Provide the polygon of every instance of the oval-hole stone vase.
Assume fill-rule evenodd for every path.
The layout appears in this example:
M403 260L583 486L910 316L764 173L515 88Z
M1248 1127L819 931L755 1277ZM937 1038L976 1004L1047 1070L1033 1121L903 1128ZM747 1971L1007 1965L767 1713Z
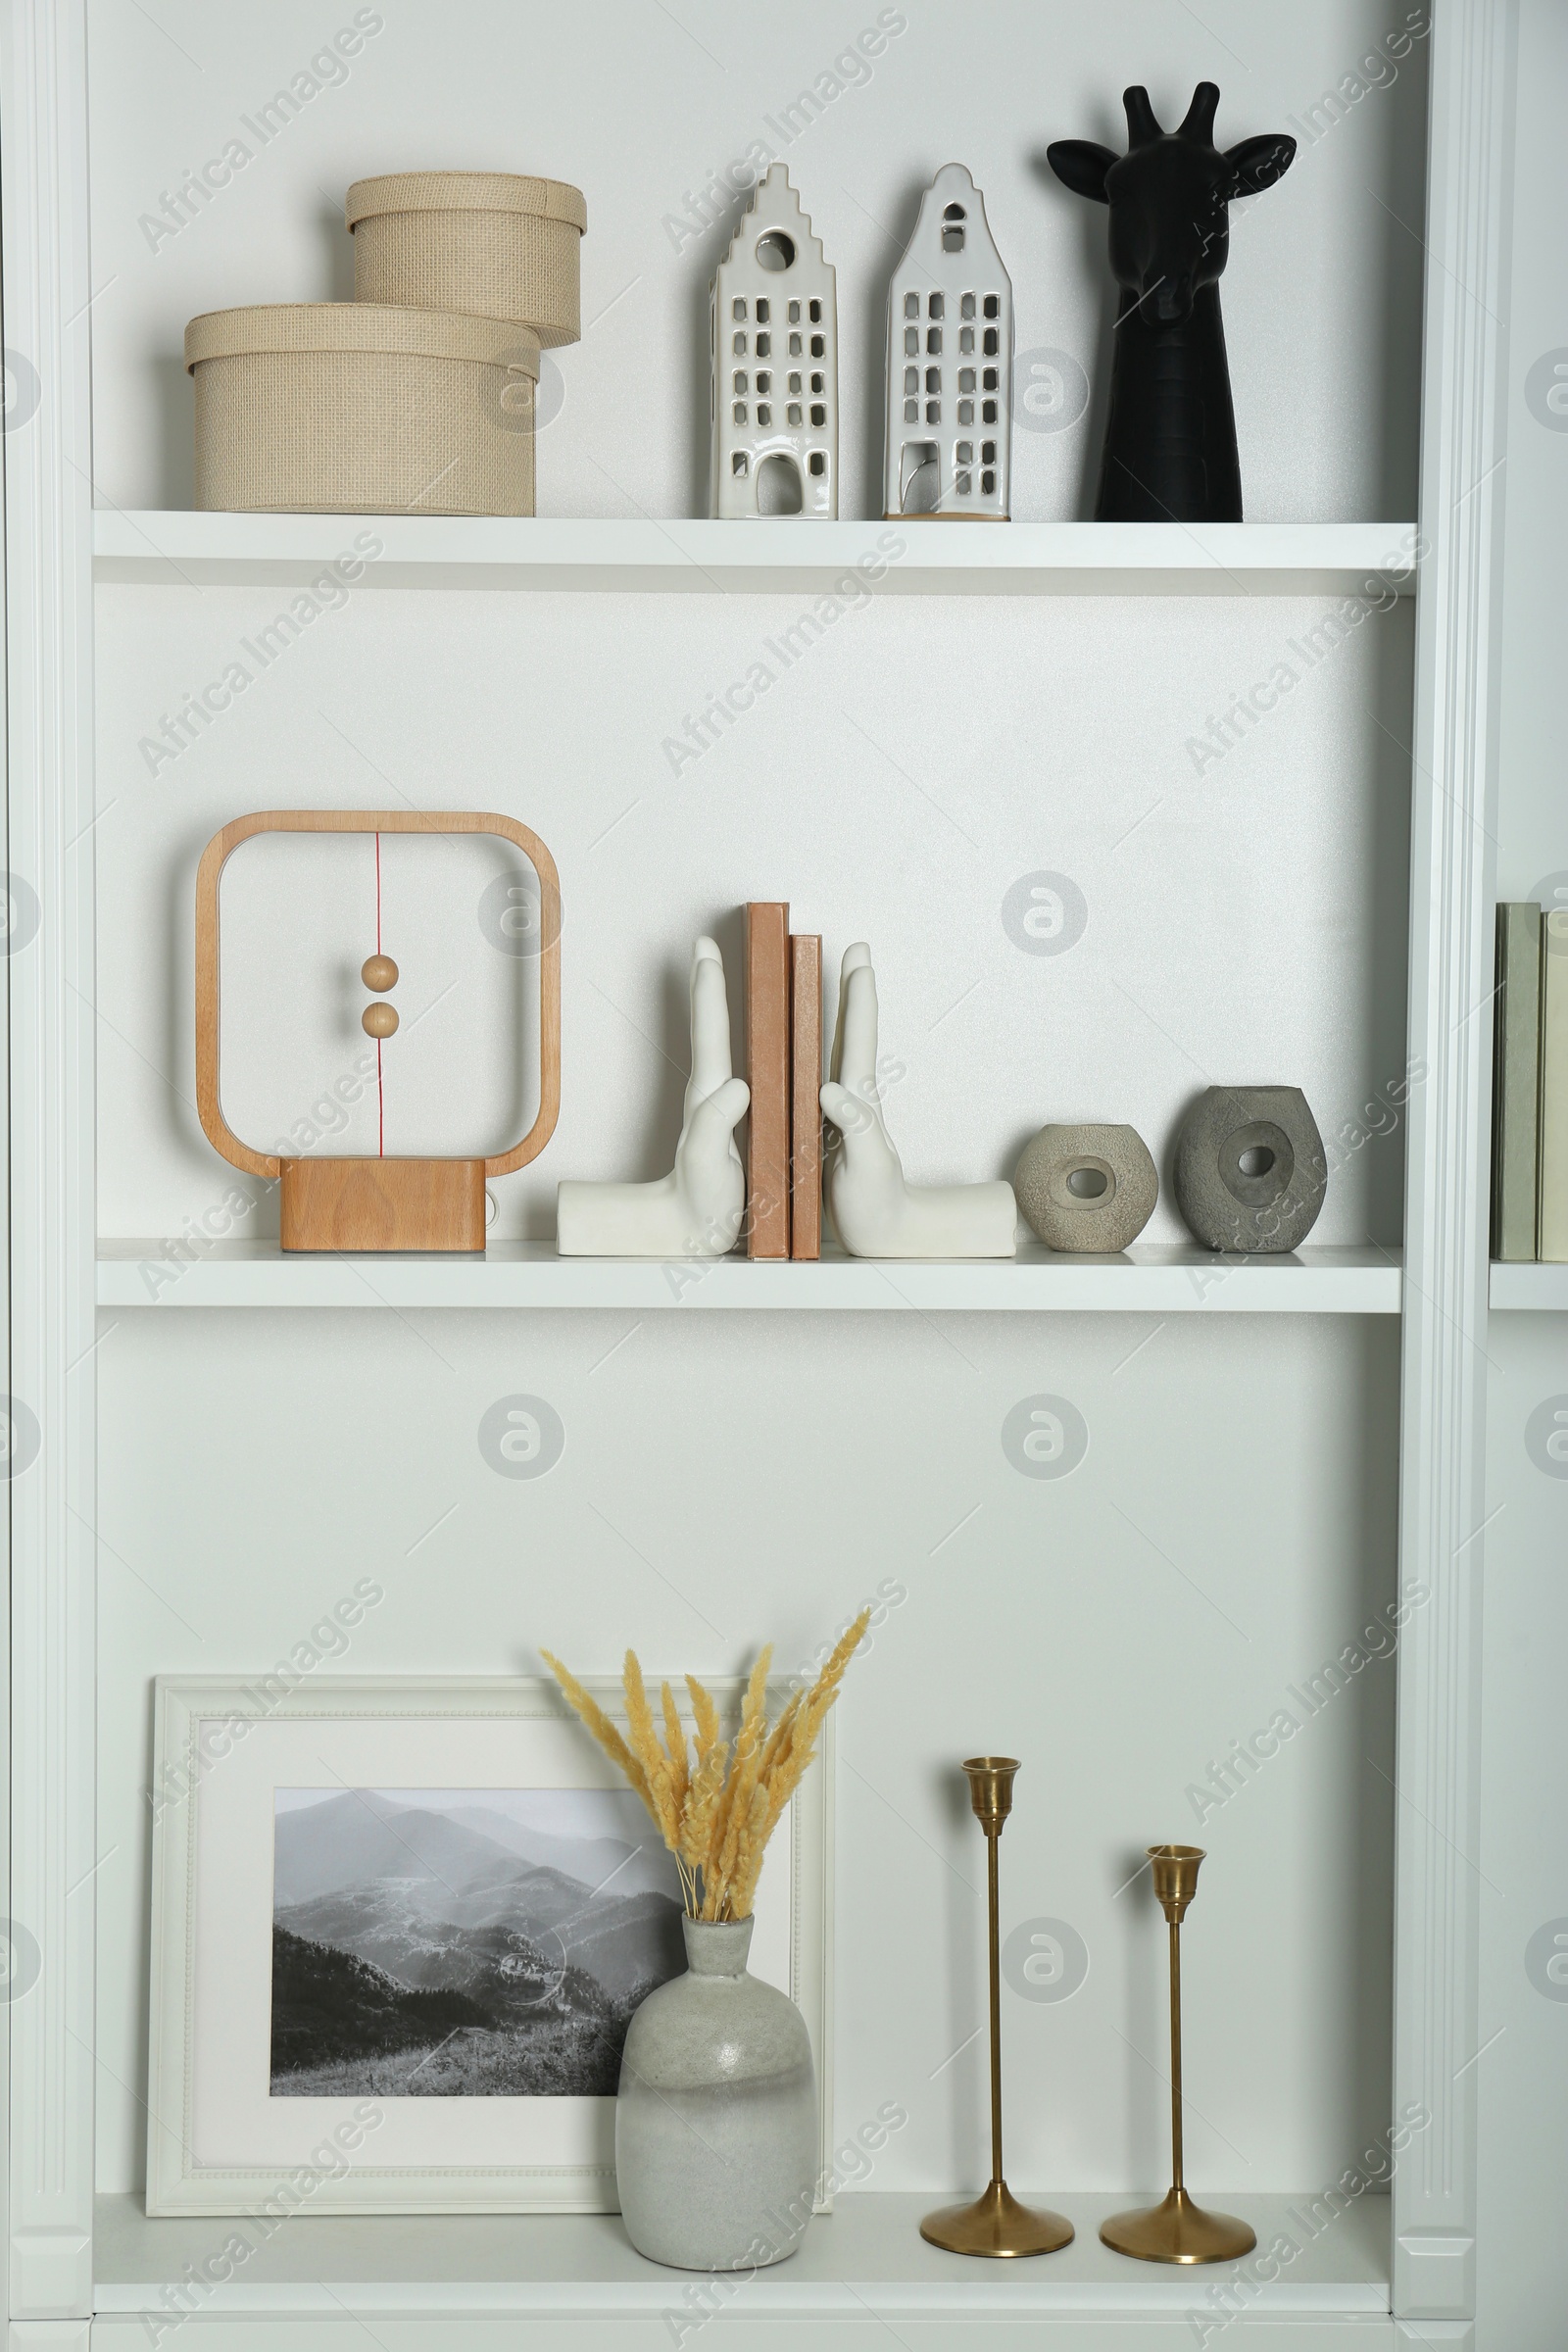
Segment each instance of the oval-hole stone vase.
M683 1919L689 1972L653 1991L633 2015L625 2041L616 2106L616 2175L622 2217L633 2246L652 2261L708 2272L771 2265L794 2253L812 2210L819 2169L818 2112L808 2033L794 2002L745 1970L754 1922L706 1923Z
M1207 1089L1189 1109L1178 1139L1175 1179L1178 1206L1196 1239L1216 1250L1268 1254L1294 1250L1317 1221L1326 1193L1327 1167L1321 1136L1302 1091L1286 1085Z
M1126 1249L1146 1226L1158 1199L1158 1175L1151 1154L1137 1132L1128 1125L1066 1124L1046 1126L1025 1146L1014 1174L1014 1190L1019 1209L1038 1238L1050 1248L1063 1251L1115 1253Z

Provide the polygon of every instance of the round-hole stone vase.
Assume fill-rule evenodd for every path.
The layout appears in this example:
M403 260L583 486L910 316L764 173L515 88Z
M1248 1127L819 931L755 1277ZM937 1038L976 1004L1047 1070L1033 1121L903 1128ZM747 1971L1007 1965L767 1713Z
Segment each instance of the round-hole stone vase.
M624 2046L616 2107L616 2175L622 2216L631 2242L645 2257L674 2267L710 2272L773 2264L794 2252L812 2210L819 2169L818 2111L808 2034L802 2014L786 1995L746 1973L754 1921L708 1923L682 1919L689 1971L655 1989L634 2012Z
M1208 1088L1188 1110L1178 1141L1174 1183L1179 1209L1197 1239L1212 1250L1259 1254L1294 1251L1318 1219L1326 1193L1327 1167L1321 1136L1302 1091L1287 1085Z
M1019 1209L1039 1239L1052 1249L1066 1251L1117 1253L1127 1248L1149 1222L1158 1198L1158 1174L1148 1149L1135 1130L1127 1125L1065 1124L1046 1126L1025 1146L1012 1179Z

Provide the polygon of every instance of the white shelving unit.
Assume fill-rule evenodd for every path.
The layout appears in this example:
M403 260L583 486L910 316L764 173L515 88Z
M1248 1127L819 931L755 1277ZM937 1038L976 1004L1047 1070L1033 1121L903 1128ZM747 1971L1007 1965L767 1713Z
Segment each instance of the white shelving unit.
M927 522L730 522L663 519L595 520L224 514L201 513L100 511L94 514L94 576L102 583L169 586L304 585L356 543L375 543L355 584L374 588L446 588L650 594L815 594L856 573L877 594L1237 597L1408 596L1414 594L1416 533L1413 524L1240 524L1176 527L1016 522L996 530L965 531Z
M870 2192L841 2199L831 2220L814 2225L797 2257L731 2289L660 2273L634 2254L612 2217L542 2217L523 2230L508 2220L293 2221L246 2266L245 2277L210 2295L210 2313L238 2330L288 2310L380 2333L387 2321L464 2317L582 2330L596 2322L637 2328L628 2340L651 2345L707 2299L730 2329L755 2323L762 2342L783 2324L819 2330L849 2322L885 2338L913 2325L917 2341L967 2345L979 2297L945 2258L918 2238L921 2197ZM1101 2338L1118 2317L1133 2319L1139 2343L1157 2352L1194 2337L1192 2313L1206 2310L1206 2294L1190 2274L1149 2266L1131 2277L1096 2235L1106 2202L1070 2195L1055 2199L1078 2232L1058 2259L1002 2264L987 2277L982 2341L1054 2320L1089 2322ZM1381 2352L1388 2343L1388 2203L1379 2196L1359 2200L1309 2243L1300 2209L1284 2197L1252 2200L1261 2245L1288 2233L1300 2252L1251 2308L1287 2329L1290 2344L1331 2342L1337 2352ZM133 2198L101 2198L98 2215L105 2341L119 2344L159 2311L170 2261L198 2263L210 2250L211 2225L147 2222Z
M792 172L840 274L844 522L692 521L704 499L707 275L732 221L707 218L704 172L813 87L849 36L828 0L755 24L712 1L558 13L411 1L219 197L149 245L142 213L321 42L318 10L0 0L7 692L10 1389L39 1432L9 1463L10 1915L37 1971L8 2001L10 2352L310 2352L699 2349L1114 2352L1557 2352L1568 2278L1565 2007L1528 1956L1568 1907L1540 1791L1567 1785L1563 1478L1529 1433L1567 1396L1568 1268L1487 1264L1493 904L1568 865L1560 799L1565 439L1555 418L1568 31L1551 0L1448 0L1407 39L1376 0L1316 12L1106 9L936 0L788 141ZM633 1640L654 1671L731 1671L765 1634L804 1656L881 1575L900 1592L840 1710L836 1881L837 2130L898 2096L909 2120L791 2262L735 2297L640 2261L613 2217L289 2222L232 2280L205 2275L224 2226L145 2217L148 1691L158 1672L265 1669L363 1566L385 1580L348 1670L511 1674L543 1642L592 1672ZM483 1258L284 1258L199 1133L190 1073L190 876L204 841L246 808L394 804L514 809L552 842L565 900L563 1123L542 1168L507 1183ZM1001 1174L1042 1117L1134 1116L1162 1162L1183 1104L1204 1084L1298 1078L1332 1149L1324 1221L1298 1257L1236 1262L1179 1242L1168 1204L1125 1258L950 1265L562 1261L546 1242L557 1176L655 1172L678 1115L685 999L659 957L773 894L828 942L875 941L894 1128L916 1175ZM582 345L550 358L535 520L193 513L183 320L219 303L347 294L337 193L361 173L471 161L558 172L588 187ZM1038 168L1049 137L1108 132L1111 94L1146 77L1163 116L1211 74L1227 137L1293 127L1293 172L1234 223L1225 304L1250 521L1191 529L1088 524L1111 331L1101 231ZM950 150L975 163L1017 294L1016 522L981 531L879 518L882 291L914 195ZM952 1766L981 1741L1025 1757L1004 1873L1008 1918L1078 1922L1093 1965L1068 2004L1007 1996L1008 2172L1074 2217L1077 2242L1050 2263L968 2266L921 2244L918 2215L974 2182L983 2148L980 1869ZM1130 1891L1146 1842L1196 1834L1212 1854L1187 1933L1188 2176L1199 2194L1300 2244L1277 2276L1144 2270L1099 2245L1098 2221L1162 2179L1167 2126L1160 1929ZM1204 1774L1403 1594L1396 1664L1369 1660L1280 1762L1193 1817ZM474 1436L497 1398L548 1396L570 1440L537 1481L496 1477ZM1069 1398L1094 1438L1066 1475L1022 1476L998 1434L1045 1396ZM1087 907L1082 941L1057 956L1007 934L1008 892L1066 872ZM1420 2114L1391 2181L1316 2231L1299 2222L1400 2114ZM359 570L287 629L274 616L358 544ZM823 602L831 617L782 660L773 633ZM715 699L762 666L766 697Z
M497 1244L479 1257L283 1255L273 1243L221 1243L186 1256L178 1245L151 1240L99 1244L97 1297L100 1307L339 1307L686 1310L710 1309L821 1311L1350 1314L1397 1315L1402 1298L1398 1253L1371 1248L1306 1250L1292 1255L1247 1259L1214 1255L1197 1247L1137 1246L1120 1257L1072 1257L1024 1244L1013 1263L906 1263L852 1259L830 1245L819 1263L749 1261L741 1257L674 1262L562 1258L548 1245Z
M1529 1310L1568 1313L1568 1265L1547 1263L1492 1263L1489 1292L1491 1307L1495 1310Z

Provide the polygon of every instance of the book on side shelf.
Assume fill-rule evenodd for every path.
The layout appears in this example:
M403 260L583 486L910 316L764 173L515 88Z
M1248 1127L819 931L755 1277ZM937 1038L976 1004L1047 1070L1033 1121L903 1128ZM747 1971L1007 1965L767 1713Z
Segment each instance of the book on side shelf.
M788 906L781 903L748 903L746 909L746 1006L747 1077L751 1095L747 1161L747 1254L752 1259L787 1258L790 1254L790 1102L791 1096Z
M1496 960L1492 1255L1508 1262L1533 1260L1537 1253L1541 1008L1542 997L1542 910L1537 904L1507 903L1496 908Z
M1537 1254L1543 1261L1568 1262L1568 907L1558 907L1545 915L1541 932L1541 1004Z

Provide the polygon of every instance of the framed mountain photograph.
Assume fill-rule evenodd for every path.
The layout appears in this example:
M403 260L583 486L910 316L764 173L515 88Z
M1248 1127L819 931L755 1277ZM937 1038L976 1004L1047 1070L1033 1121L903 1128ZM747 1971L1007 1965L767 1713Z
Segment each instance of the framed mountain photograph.
M156 1701L147 2209L149 2214L614 2211L614 2097L627 2024L641 1999L685 1967L678 1871L647 1812L546 1681L319 1679L285 1688L269 1679L160 1679ZM826 1739L773 1841L759 1886L751 1970L794 1997L808 2024L825 2133L828 2126L830 1754ZM588 1686L612 1720L624 1705L618 1683ZM739 1705L740 1684L714 1686L721 1706Z

